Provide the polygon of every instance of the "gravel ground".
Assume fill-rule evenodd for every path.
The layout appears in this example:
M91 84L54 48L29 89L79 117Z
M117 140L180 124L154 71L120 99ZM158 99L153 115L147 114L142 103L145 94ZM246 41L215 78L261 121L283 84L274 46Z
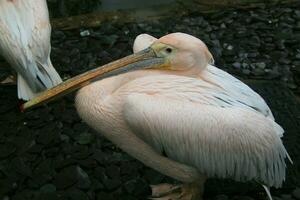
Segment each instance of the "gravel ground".
M0 86L0 94L0 125L1 129L0 138L0 199L26 200L37 199L103 200L118 199L127 200L146 199L150 194L149 184L175 181L148 168L121 151L108 141L81 122L75 111L73 104L74 95L70 95L50 105L23 114L19 112L15 86ZM286 7L276 7L247 10L232 10L205 15L197 13L184 17L151 22L122 24L122 25L105 23L101 27L93 29L76 30L68 32L53 30L52 47L52 58L54 65L59 72L65 79L131 53L131 46L136 35L145 32L159 37L168 33L180 31L188 33L200 38L207 44L215 58L217 66L244 79L278 80L281 84L286 86L296 93L300 93L300 16L299 5L290 5ZM205 199L211 199L224 200L229 199L240 200L265 199L265 195L255 183L240 184L229 181L215 181L208 182ZM299 181L288 178L283 190L272 190L276 200L285 200L300 199ZM8 74L9 70L0 67L1 80ZM300 177L299 166L294 178ZM6 66L5 62L0 60L0 66Z

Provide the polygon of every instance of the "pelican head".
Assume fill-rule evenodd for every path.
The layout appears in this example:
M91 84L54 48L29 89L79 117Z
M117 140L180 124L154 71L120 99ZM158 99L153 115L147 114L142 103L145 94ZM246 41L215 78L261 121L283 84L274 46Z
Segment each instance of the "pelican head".
M212 55L209 51L206 45L199 39L193 36L183 33L173 33L162 37L153 43L150 47L155 53L157 57L162 57L165 61L165 65L159 67L160 69L165 68L171 70L180 71L184 71L193 69L197 68L199 70L203 70L213 59Z
M203 70L213 59L206 45L199 39L190 35L182 33L173 33L162 37L154 42L151 46L134 54L128 56L94 69L72 78L64 82L57 86L42 93L38 96L30 101L26 102L21 108L23 110L36 106L44 102L47 102L59 96L65 95L94 81L130 71L144 69L169 70L182 72L190 71L194 69L198 70ZM135 47L139 49L143 47Z

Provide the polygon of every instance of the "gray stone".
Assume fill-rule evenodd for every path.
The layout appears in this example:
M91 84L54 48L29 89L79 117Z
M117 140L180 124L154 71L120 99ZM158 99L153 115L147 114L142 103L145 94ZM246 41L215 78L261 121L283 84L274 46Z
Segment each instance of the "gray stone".
M261 63L256 63L256 66L261 69L265 69L266 65L264 62L259 62Z
M248 75L251 73L249 69L243 69L242 72L243 74Z
M232 64L235 68L240 69L241 68L241 64L242 63L236 62Z
M52 193L56 192L56 186L52 184L45 184L47 185L44 185L40 188L40 192L43 193L47 194L48 193Z

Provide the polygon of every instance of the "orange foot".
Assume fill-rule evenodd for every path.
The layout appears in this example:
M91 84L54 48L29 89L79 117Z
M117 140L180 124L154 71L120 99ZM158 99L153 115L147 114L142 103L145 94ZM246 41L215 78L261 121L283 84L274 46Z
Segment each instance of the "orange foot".
M176 185L166 184L162 184L151 186L152 192L152 197L149 199L156 200L202 200L203 189L200 185L195 183L190 183L192 184Z
M12 75L9 76L2 81L0 83L2 85L16 85L17 84L16 81L16 77Z

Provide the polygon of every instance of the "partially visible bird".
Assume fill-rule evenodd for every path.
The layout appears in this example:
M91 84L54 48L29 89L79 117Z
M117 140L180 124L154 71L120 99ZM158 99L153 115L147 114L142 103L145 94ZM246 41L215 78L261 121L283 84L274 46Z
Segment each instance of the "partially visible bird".
M49 15L46 0L0 0L0 53L17 73L18 97L21 99L28 100L33 98L40 92L48 88L50 88L62 82L61 78L52 65L50 58L50 51L51 47L50 43L51 27L49 21Z
M166 175L183 182L182 185L163 184L152 187L152 198L158 200L197 200L201 198L206 179L211 177L228 178L238 181L249 181L254 180L262 184L271 198L268 187L280 187L285 179L286 158L290 158L280 138L284 131L275 121L270 109L262 98L249 87L234 77L210 64L213 58L206 45L200 40L190 35L182 33L172 33L158 39L148 35L142 35L137 38L134 45L135 54L90 71L73 78L27 103L22 107L25 109L62 94L69 90L84 86L77 94L75 103L78 113L85 122L106 137L123 150L148 166ZM105 78L87 85L91 80Z

